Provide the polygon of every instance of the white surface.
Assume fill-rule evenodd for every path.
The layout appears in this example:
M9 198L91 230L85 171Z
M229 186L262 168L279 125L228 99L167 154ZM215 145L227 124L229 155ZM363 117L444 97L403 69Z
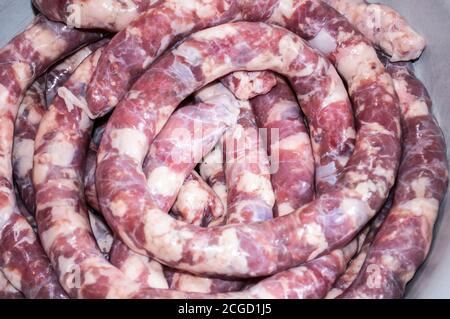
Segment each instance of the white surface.
M33 20L33 9L31 4L31 0L0 0L0 47L2 47L14 36L18 33L25 29L28 24Z
M427 86L433 98L435 113L447 138L447 145L450 145L450 113L448 104L450 100L450 67L449 63L450 53L450 0L385 0L380 2L387 3L398 9L414 26L417 30L426 36L429 44L427 49L423 56L416 66L418 74ZM450 204L446 201L443 205L439 221L436 230L437 234L433 245L433 249L429 259L416 276L408 288L407 298L450 298ZM34 18L30 0L0 0L0 47L4 46L12 37L22 30Z

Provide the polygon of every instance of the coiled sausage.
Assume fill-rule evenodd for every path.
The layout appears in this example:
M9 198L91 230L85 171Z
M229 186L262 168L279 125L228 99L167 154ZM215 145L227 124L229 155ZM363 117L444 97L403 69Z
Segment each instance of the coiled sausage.
M344 87L335 70L296 36L280 28L251 23L237 23L224 25L197 33L159 61L133 88L111 118L101 145L97 173L102 210L109 223L129 246L139 252L145 251L165 264L194 273L243 277L267 275L313 258L349 241L381 207L394 181L400 154L399 142L400 136L399 110L391 79L369 45L364 42L344 48L337 54L338 66L348 82L357 112L360 127L357 148L339 184L331 191L291 215L271 222L206 229L199 229L170 219L164 212L157 208L144 187L147 183L139 167L140 155L135 152L133 162L128 159L127 148L122 149L114 142L124 125L147 144L153 140L154 133L150 128L162 125L176 106L193 91L214 79L237 69L265 68L287 75L296 89L304 110L321 108L315 102L346 105L347 99ZM128 197L130 189L115 181L133 181L133 192L138 192L143 200L137 202ZM153 101L143 109L139 101ZM166 106L155 111L153 105ZM242 47L252 55L242 54ZM284 54L281 65L278 53ZM222 51L220 43L228 43ZM376 112L370 108L377 102ZM280 45L289 49L278 51ZM147 128L144 133L139 127ZM209 54L213 48L215 55ZM365 70L364 77L359 72ZM150 118L144 114L154 114Z

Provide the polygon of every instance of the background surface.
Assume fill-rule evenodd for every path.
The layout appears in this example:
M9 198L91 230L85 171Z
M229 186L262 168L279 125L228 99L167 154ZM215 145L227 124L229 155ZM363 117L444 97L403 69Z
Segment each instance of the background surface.
M450 110L449 106L450 94L450 0L386 0L378 2L387 3L402 13L421 34L425 35L428 41L428 47L421 59L416 64L416 69L419 76L424 82L429 90L434 102L434 112L446 136L447 146L450 146ZM442 210L436 228L436 235L431 254L426 263L420 270L408 288L407 298L450 298L450 204L447 199L442 206ZM4 46L11 38L26 27L33 19L33 11L30 0L0 0L0 47Z

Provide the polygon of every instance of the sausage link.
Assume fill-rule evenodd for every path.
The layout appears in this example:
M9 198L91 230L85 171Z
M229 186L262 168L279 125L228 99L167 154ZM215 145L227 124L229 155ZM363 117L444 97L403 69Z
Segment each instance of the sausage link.
M0 299L22 299L24 298L23 294L12 286L0 270Z
M419 266L425 261L431 245L433 229L438 214L439 206L447 189L448 179L448 166L445 142L443 135L431 112L431 100L426 89L406 64L388 64L387 68L394 80L395 88L401 102L404 151L396 188L393 206L370 248L364 264L358 276L348 290L343 294L341 298L399 298L403 296L406 284L411 280Z
M187 178L182 186L178 195L177 200L172 208L172 215L191 224L198 225L205 228L211 221L216 220L221 217L224 213L223 205L218 197L214 192L194 170ZM116 261L116 256L112 255L111 262L120 269L132 279L136 281L145 283L147 286L155 288L168 288L167 280L164 286L160 284L160 276L157 276L153 273L162 273L162 267L158 262L150 260L146 257L136 254L128 248L124 243L119 244L122 260L127 257L128 261L124 261L120 264ZM184 291L193 291L184 289L185 285L198 286L199 282L192 282L193 280L186 282L192 276L176 272L172 272L170 281L172 289L178 289ZM126 270L130 268L133 272L136 269L142 269L137 271L139 276L134 275ZM150 275L143 273L145 269L150 269Z
M84 101L86 85L90 80L101 52L99 50L82 63L57 96L42 120L36 139L36 147L34 167L34 179L36 190L38 223L43 245L60 276L61 282L72 298L120 298L197 297L166 290L143 288L142 284L129 279L123 272L109 263L98 248L92 234L82 194L84 166L84 162L93 124L89 117Z
M25 209L20 209L21 213L26 217L26 213L31 212L33 218L35 211L35 193L32 181L32 175L34 148L34 142L39 125L46 108L45 106L44 89L45 84L44 80L48 80L49 73L61 74L53 84L52 90L57 90L76 68L92 51L97 46L106 44L103 40L82 49L56 66L55 68L46 75L35 81L25 95L19 110L15 126L13 154L13 165L15 182L19 191L20 199L17 198L19 208L22 203ZM112 242L112 237L105 224L94 214L90 213L90 220L94 235L99 246L103 253L107 254L111 248ZM32 226L35 222L34 217L32 222L27 218Z
M255 118L250 106L249 102L241 102L241 109L237 125L233 131L226 135L224 147L225 153L225 173L227 182L228 196L228 205L227 224L235 224L246 223L269 220L273 219L273 209L275 202L275 197L270 178L270 165L266 150L263 145L258 129Z
M191 224L203 227L215 225L223 222L225 212L222 202L213 189L209 188L205 182L197 173L193 172L187 179L180 191L178 195L177 201L171 211L179 211L184 213L178 213L182 218L181 219ZM237 281L198 277L187 273L174 272L171 274L170 287L172 289L188 292L194 292L213 293L235 291L242 289L244 283ZM194 182L192 187L190 181ZM196 203L191 203L194 199ZM203 213L206 208L207 213ZM216 207L220 207L219 211Z
M93 236L82 190L86 155L93 124L85 110L87 108L83 103L86 87L92 76L101 52L101 48L84 61L61 89L41 121L36 140L33 174L34 185L36 190L37 218L42 245L59 275L60 281L64 288L72 298L128 298L139 292L139 284L127 279L121 271L110 264L99 249Z
M92 230L98 246L100 250L109 260L112 264L123 272L126 277L133 281L140 283L143 287L147 287L167 289L168 285L164 275L162 267L159 263L148 258L148 257L137 254L132 251L118 239L114 239L108 226L106 226L102 219L90 212L90 218ZM85 173L85 197L88 204L99 212L100 210L95 183L95 173L98 148L107 124L100 124L94 131L87 155Z
M287 76L296 90L303 108L311 112L315 109L321 109L321 104L348 105L344 86L333 67L298 37L282 28L252 23L237 23L224 25L197 33L159 60L149 72L139 80L111 117L100 148L97 177L102 210L108 222L125 243L138 252L145 252L166 265L197 274L238 277L251 277L269 275L307 261L348 243L380 209L394 181L400 154L400 130L398 101L392 86L392 81L369 44L362 40L355 45L355 37L335 54L338 67L348 82L358 118L359 130L357 148L339 183L330 191L295 213L277 220L253 224L201 229L172 219L156 205L151 193L146 190L147 182L139 166L146 151L145 145L153 140L155 128L163 125L175 107L194 91L213 80L236 70L269 69ZM145 148L117 143L131 133ZM342 19L339 29L341 35L346 25L353 35L353 29ZM166 180L172 177L170 173L157 180ZM242 55L242 47L253 54ZM132 161L129 151L135 149ZM286 45L289 50L278 50ZM128 134L119 134L126 128ZM142 201L134 201L137 195ZM171 187L170 193L177 192Z
M414 60L420 57L426 46L426 40L412 28L404 18L400 14L390 7L382 4L369 3L364 0L326 0L324 1L333 7L342 14L362 33L376 46L380 48L391 57L391 61L395 62L402 61Z
M275 216L284 216L293 212L298 208L310 202L314 195L314 159L310 139L296 98L287 83L279 77L276 86L270 93L255 98L251 102L259 127L267 129L267 137L272 166L272 174L271 178L276 197ZM316 158L320 158L322 154L317 154ZM317 182L321 182L320 176Z
M34 141L39 124L45 111L44 83L43 79L37 79L25 94L24 98L19 108L18 114L16 119L14 131L14 140L12 161L13 165L13 174L19 195L27 211L33 215L35 214L36 205L35 202L35 193L32 181L32 173L34 149Z
M218 97L216 102L210 101L182 108L173 115L153 143L151 147L144 166L144 172L147 178L148 191L156 206L162 211L167 212L175 201L180 188L188 175L201 159L205 155L216 145L226 129L235 125L237 118L238 108L226 98ZM137 149L139 153L146 142L144 135L137 135L134 130L122 131L118 128L112 134L108 134L108 127L103 140L121 150L123 145L118 143L124 136L123 132L136 137L142 144L135 146L134 153L124 152L130 160L137 161L143 155L135 153ZM156 127L157 132L165 124L161 121ZM99 163L103 159L104 153L99 151ZM105 176L97 173L97 177L103 180Z
M180 298L185 297L198 297L198 295L186 295L164 290L141 289L141 285L129 280L122 272L108 264L96 246L91 236L85 209L80 192L74 190L82 188L83 150L88 142L92 125L87 113L82 110L86 107L79 104L84 94L84 88L99 56L99 52L82 64L65 86L66 90L60 91L60 96L56 98L43 120L37 138L37 147L35 161L34 175L37 192L38 214L40 223L41 235L44 245L52 258L54 264L61 274L62 281L72 297L93 298L101 298L162 297L167 296ZM61 147L67 144L71 145L70 150L79 154L70 154L70 160L62 160L58 158ZM63 203L61 208L57 203ZM73 179L68 181L68 176Z
M13 165L14 179L16 183L21 197L28 211L34 215L35 211L35 194L31 179L32 172L34 148L34 141L39 124L48 105L50 105L58 90L87 56L97 49L105 44L107 40L102 40L86 47L78 51L55 66L44 76L36 81L34 83L26 93L19 110L15 126L13 156ZM94 159L88 155L87 163L87 167L91 167ZM91 196L92 189L86 188L87 196Z
M60 286L47 258L44 253L32 228L20 214L16 205L14 189L12 179L12 156L14 124L20 102L28 87L56 60L66 55L81 45L100 38L100 33L86 33L71 29L64 25L48 21L43 17L39 15L29 28L10 41L0 52L0 94L1 98L0 125L0 182L2 189L0 196L0 232L0 267L10 282L28 298L67 298Z
M221 83L235 95L238 99L243 100L249 100L257 96L262 95L269 93L272 88L277 84L277 80L274 74L269 72L235 72L221 79Z
M148 9L152 4L157 2L157 0L129 0L125 1L109 0L45 0L33 0L35 7L50 19L55 21L59 21L76 28L86 28L91 29L98 28L113 31L118 31L124 28L136 17L141 13Z
M153 290L152 289L153 295L150 294L149 291L140 291L142 292L132 296L137 297L141 297L143 296L148 297L149 295L156 297L167 297L167 296L180 298L191 297L197 297L200 295L190 294L181 294L168 291L162 291ZM53 124L54 126L52 129L57 132L61 130L67 133L71 132L71 128L73 130L74 123L73 121L69 123L68 123L67 127L62 128ZM115 282L108 282L112 287L124 289L126 287L120 287L117 280L113 281ZM54 110L56 106L55 106L51 108L47 116L46 114L46 117L48 116L51 120L55 118L55 115L50 114L55 111ZM85 128L87 124L83 121L78 121L79 125L83 128ZM75 111L82 112L81 109L76 108L71 111ZM45 127L46 121L45 117L43 123L41 127ZM94 264L101 260L92 260L90 261ZM89 120L86 114L84 116L85 121L89 121ZM72 117L68 116L65 116L60 118L69 119ZM108 272L109 277L108 275L106 278L111 278L113 274L112 274ZM38 200L41 199L40 194L39 192L38 195ZM106 270L107 266L106 265L102 265ZM75 250L75 251L71 253L75 253L79 250ZM113 279L122 279L116 277ZM85 144L87 145L87 138ZM81 169L77 169L80 171L81 173ZM35 169L39 169L38 165L37 168ZM125 294L121 296L126 296ZM104 287L107 286L106 284ZM74 217L76 216L71 216ZM73 240L72 243L74 242ZM120 290L115 290L118 291Z

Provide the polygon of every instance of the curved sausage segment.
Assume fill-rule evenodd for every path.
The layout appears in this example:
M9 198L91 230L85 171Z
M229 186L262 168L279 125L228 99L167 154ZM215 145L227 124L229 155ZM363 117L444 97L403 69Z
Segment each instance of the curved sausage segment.
M276 87L270 93L256 97L251 102L259 127L267 130L266 134L271 160L272 170L271 180L276 196L275 212L278 217L290 214L300 207L308 203L313 199L314 191L314 159L308 133L296 98L289 86L284 80L278 78Z
M152 144L144 166L144 172L147 178L148 191L155 205L163 211L167 212L174 203L177 195L186 178L203 156L210 152L227 129L235 125L239 109L225 99L225 103L217 102L208 102L182 108L172 116ZM122 138L120 130L116 130L110 135L105 135L104 141L109 142L119 150L123 151L114 139L114 132L116 140ZM134 161L138 161L140 154L132 154L122 153ZM105 154L100 151L99 156L99 162ZM103 180L104 175L96 175ZM109 136L113 137L110 141L106 140ZM157 126L162 127L162 122ZM216 97L220 100L224 97Z
M270 165L266 150L264 146L256 124L256 120L250 106L249 102L242 102L238 121L235 129L225 135L224 141L225 159L225 174L227 182L228 195L227 212L227 224L238 224L270 220L273 218L273 209L275 202L275 197L270 178Z
M86 33L71 29L64 25L48 21L40 15L27 29L12 40L0 51L0 116L1 120L0 125L0 182L1 186L0 199L0 250L4 253L0 254L0 266L3 272L10 282L28 298L67 298L60 286L47 258L44 253L32 228L20 214L16 205L11 159L12 155L14 123L20 102L28 87L56 60L66 55L84 43L100 38L100 33Z
M13 167L14 179L23 202L27 210L34 215L36 207L35 200L35 193L32 181L32 174L35 136L44 113L56 95L58 90L87 56L88 56L97 48L105 44L105 40L101 40L78 51L58 64L43 76L34 82L27 92L20 106L16 120L15 126L13 156ZM88 156L88 163L91 163L92 158ZM86 191L88 196L91 190L87 188Z
M359 129L356 149L341 179L333 189L293 214L273 221L251 224L202 229L173 220L156 206L151 194L146 189L147 182L140 166L145 149L141 149L130 159L128 148L112 142L118 138L118 130L131 128L145 145L153 141L155 128L166 122L168 116L182 100L200 87L235 70L264 68L286 75L294 86L304 110L322 109L321 103L347 105L347 98L343 84L332 66L299 38L283 29L262 24L237 23L224 25L197 33L164 57L137 83L113 114L102 142L97 173L102 210L109 223L129 246L139 252L143 251L167 265L198 274L250 277L268 275L312 259L350 241L381 207L394 181L400 154L400 129L398 103L390 78L379 61L374 50L366 42L347 44L336 56L337 64L348 83L358 116ZM120 183L121 179L133 184L131 197L130 188ZM142 201L134 201L137 193ZM252 54L242 54L243 48ZM155 105L168 107L155 109ZM120 179L115 173L120 171Z
M272 299L321 299L325 296L339 275L343 273L350 258L354 255L357 243L353 242L341 250L336 250L325 256L318 258L303 265L277 274L262 281L245 291L226 295L225 296L231 298Z
M32 0L37 9L51 20L63 22L69 26L77 28L100 29L105 29L111 31L119 31L126 27L132 20L151 6L152 4L157 2L157 0L130 0L124 1L108 0Z
M42 119L36 138L36 149L34 161L33 178L36 191L37 211L37 218L42 245L59 275L60 281L64 288L72 298L126 298L136 293L140 288L138 284L126 278L124 274L107 261L99 249L92 233L87 209L82 194L85 157L93 125L87 114L82 110L86 107L80 102L85 94L85 88L91 77L100 53L99 50L83 62L67 82Z
M412 28L404 18L400 14L390 7L382 4L370 3L364 0L324 0L342 14L362 33L375 45L380 48L391 57L391 62L414 60L420 57L426 46L426 40Z
M89 216L91 228L99 249L103 254L112 264L123 272L125 276L134 282L141 284L144 287L167 289L168 285L164 275L162 267L159 263L148 258L148 257L137 254L129 249L125 244L118 239L114 237L109 228L104 222L102 218L89 211ZM85 192L85 196L87 204L98 211L100 211L97 195L95 180L96 163L99 144L104 132L106 125L100 122L94 131L90 144L86 159L85 175L84 180Z
M26 93L19 108L15 124L14 133L14 141L12 161L13 165L13 174L15 183L20 197L28 212L34 215L36 206L35 201L35 193L32 181L32 173L34 149L34 142L37 130L45 110L44 79L37 79Z
M220 198L210 186L194 170L187 178L181 188L171 212L173 216L184 220L190 223L198 225L208 225L212 220L216 220L223 216L225 212L223 204ZM89 148L87 155L84 182L86 200L89 206L95 209L96 211L100 211L100 207L98 201L95 177L98 147L106 125L101 125L95 129Z
M444 138L438 125L431 113L431 101L425 88L408 67L402 64L388 64L388 69L394 80L395 87L401 103L404 146L404 152L396 189L393 206L370 248L363 267L355 281L341 297L346 298L399 298L403 296L406 284L410 281L418 268L425 260L428 254L432 240L433 229L438 213L440 203L446 191L448 182L448 165Z

